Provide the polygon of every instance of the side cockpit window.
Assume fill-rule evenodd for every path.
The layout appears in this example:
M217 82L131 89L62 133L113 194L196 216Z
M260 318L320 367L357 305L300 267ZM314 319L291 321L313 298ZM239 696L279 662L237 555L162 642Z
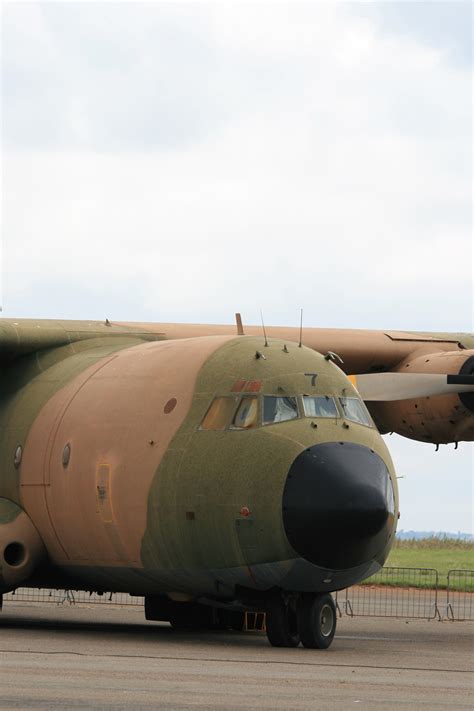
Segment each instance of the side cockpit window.
M215 397L205 415L200 426L200 430L223 430L229 427L232 429L250 429L258 426L258 398L255 396L246 396L241 398L229 396L223 396L221 397Z
M258 401L257 397L243 397L240 402L232 422L231 427L235 429L250 429L256 427L258 423Z
M201 423L200 428L204 430L224 430L230 423L235 411L237 402L237 398L233 397L215 397Z
M327 396L317 397L303 396L303 401L304 413L306 417L313 417L338 418L338 412L334 398Z
M351 398L341 397L339 400L345 417L349 420L367 426L373 427L373 424L369 414L363 402L357 398Z
M263 425L268 424L287 421L298 418L298 410L296 397L268 396L264 396L263 401Z

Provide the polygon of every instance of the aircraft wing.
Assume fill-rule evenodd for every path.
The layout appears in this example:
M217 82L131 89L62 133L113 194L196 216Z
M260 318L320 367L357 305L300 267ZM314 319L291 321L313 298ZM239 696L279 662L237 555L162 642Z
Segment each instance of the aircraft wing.
M157 340L163 338L163 334L140 329L133 326L116 325L106 320L101 322L95 321L44 320L28 319L0 319L0 362L4 363L14 360L18 357L54 348L67 346L74 349L76 343L88 341L91 346L114 338L140 340Z
M322 353L333 351L343 359L342 369L348 374L355 374L390 371L405 359L415 353L448 352L467 350L474 350L474 333L424 333L355 329L329 329L304 327L302 334L302 344ZM238 335L237 325L150 323L127 324L118 325L139 328L145 331L162 333L166 339L187 338L208 335ZM280 327L266 326L267 336L299 343L300 329L296 327ZM243 325L244 335L261 336L264 341L262 326L251 326Z

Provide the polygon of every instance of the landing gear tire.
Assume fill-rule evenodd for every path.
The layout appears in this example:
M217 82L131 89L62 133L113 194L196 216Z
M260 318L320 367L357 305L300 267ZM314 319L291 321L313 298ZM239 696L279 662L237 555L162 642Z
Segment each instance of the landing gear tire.
M302 596L299 606L298 623L301 640L304 647L315 649L327 649L331 644L335 635L337 619L335 603L331 595L327 593L316 595L307 594Z
M267 603L266 612L266 630L268 639L271 645L277 647L298 647L300 640L298 629L298 621L296 607L296 603L294 599L285 600L282 596L276 596Z

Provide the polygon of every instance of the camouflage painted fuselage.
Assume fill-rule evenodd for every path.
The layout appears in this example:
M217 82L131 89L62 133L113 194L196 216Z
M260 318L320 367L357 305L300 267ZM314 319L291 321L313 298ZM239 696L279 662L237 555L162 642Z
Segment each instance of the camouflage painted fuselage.
M303 591L335 590L362 579L382 566L394 538L398 500L395 475L387 448L376 429L338 417L313 420L307 417L264 425L260 419L263 395L357 397L344 372L313 350L274 339L266 348L261 337L209 336L166 341L141 329L84 328L84 339L76 335L66 344L49 332L49 347L33 349L21 340L9 348L3 364L0 409L0 543L6 552L0 572L0 592L23 585L123 591L140 594L167 593L185 598L233 599L237 589L264 590L275 588ZM303 555L290 543L284 501L288 495L289 475L314 476L301 456L317 456L322 468L338 447L350 452L343 461L349 475L351 453L365 453L386 470L395 499L376 545L345 559L344 547L351 544L329 526L307 531L324 538L311 548L334 550L337 565L331 566L327 556ZM235 383L258 383L259 424L249 429L203 429L200 425L214 397L235 394ZM334 520L341 521L341 513L333 497L327 506L336 507ZM315 503L318 512L324 504L324 487Z

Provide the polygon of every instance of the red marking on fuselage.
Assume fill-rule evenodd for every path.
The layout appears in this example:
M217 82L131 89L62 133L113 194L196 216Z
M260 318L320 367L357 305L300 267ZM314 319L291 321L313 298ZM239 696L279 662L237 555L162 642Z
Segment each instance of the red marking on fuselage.
M259 392L261 389L262 385L262 381L260 380L257 380L253 381L248 381L246 384L244 391L247 392Z

